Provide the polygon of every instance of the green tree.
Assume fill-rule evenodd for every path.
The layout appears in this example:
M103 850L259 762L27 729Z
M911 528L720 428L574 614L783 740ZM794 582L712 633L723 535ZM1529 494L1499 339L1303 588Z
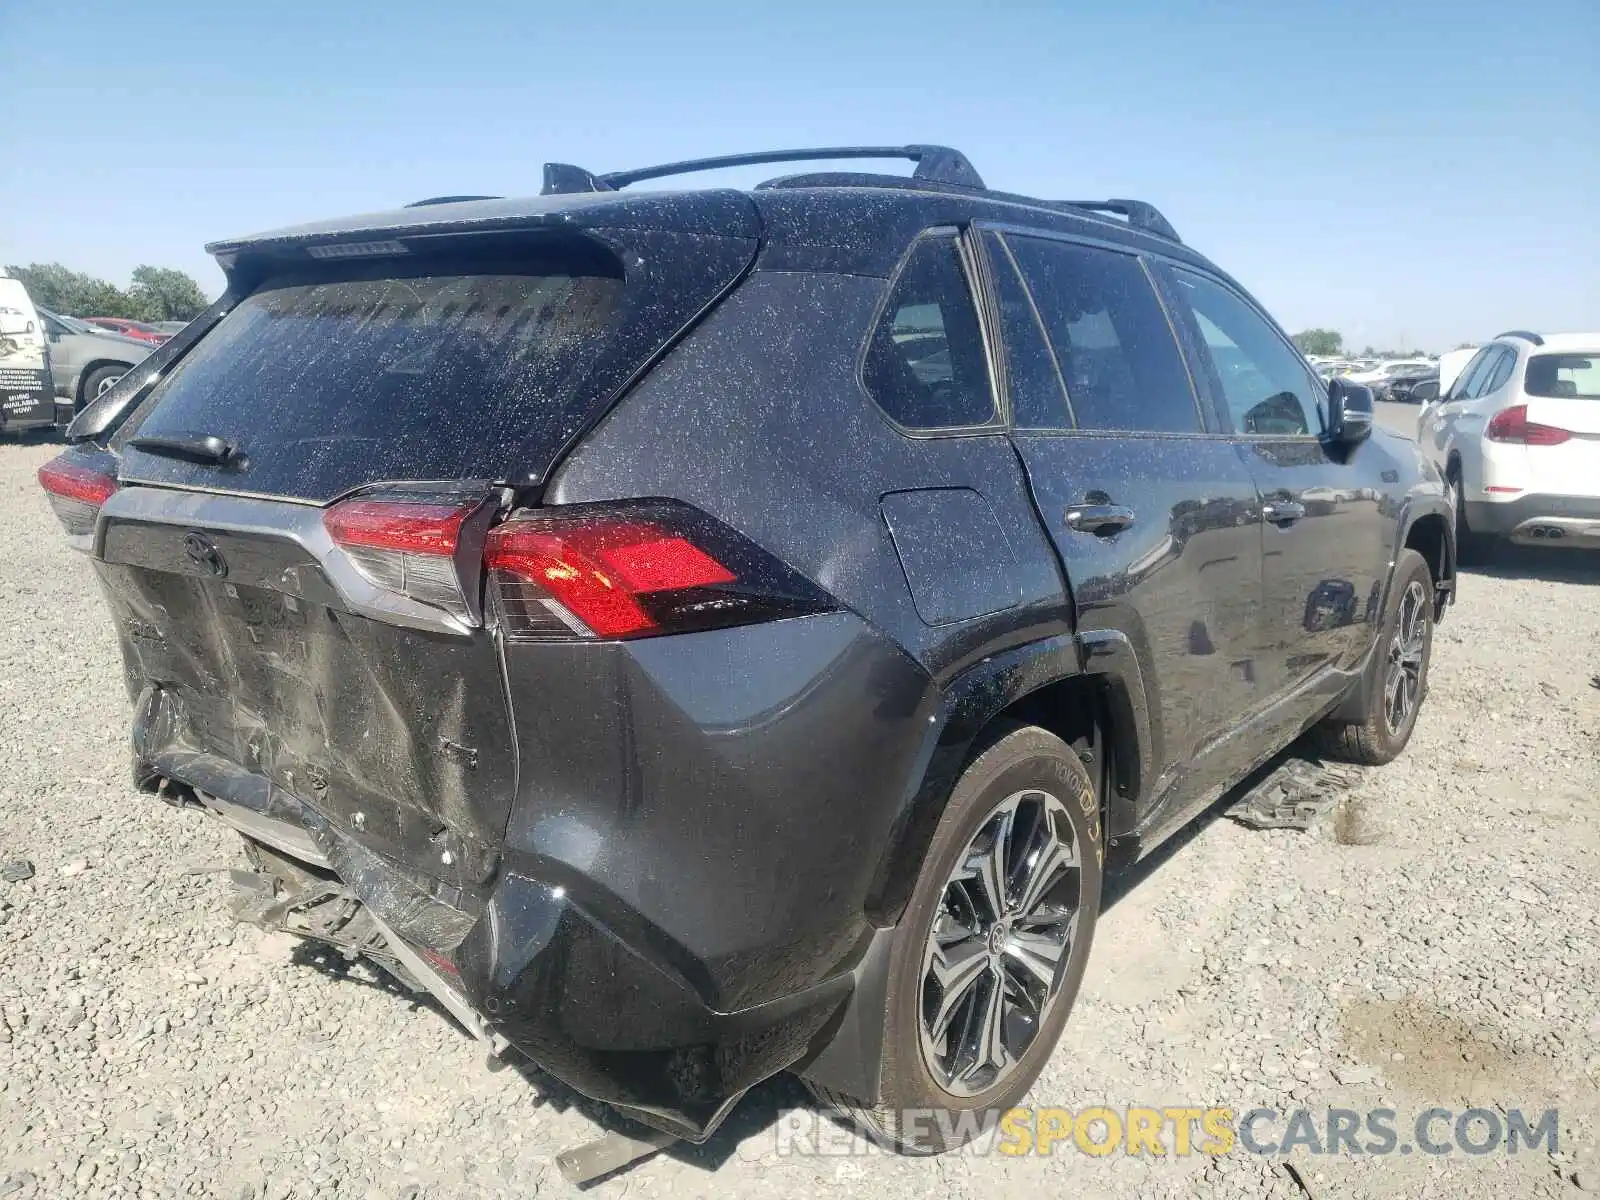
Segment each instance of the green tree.
M128 297L144 314L141 319L152 321L190 321L207 307L207 299L198 282L180 270L140 264L133 272Z
M1294 334L1292 340L1302 353L1310 355L1337 355L1343 351L1343 337L1338 331L1317 328Z
M207 306L207 300L198 283L181 270L141 265L132 274L132 284L126 291L105 280L69 269L58 263L34 263L26 266L8 265L5 272L21 281L36 305L60 313L85 317L118 317L145 321L190 320Z
M26 266L8 265L6 272L21 281L36 305L52 310L76 315L135 317L134 306L125 293L107 281L69 269L58 263L36 264Z

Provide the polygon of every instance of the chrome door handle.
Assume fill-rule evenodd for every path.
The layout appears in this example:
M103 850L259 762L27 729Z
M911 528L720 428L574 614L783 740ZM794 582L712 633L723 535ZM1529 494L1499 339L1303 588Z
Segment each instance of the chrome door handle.
M1066 512L1065 521L1070 529L1103 537L1114 535L1134 523L1135 517L1133 510L1123 506L1108 504L1085 504L1069 507Z
M1293 501L1276 501L1264 505L1262 511L1263 519L1268 522L1282 524L1299 520L1307 514L1305 504Z

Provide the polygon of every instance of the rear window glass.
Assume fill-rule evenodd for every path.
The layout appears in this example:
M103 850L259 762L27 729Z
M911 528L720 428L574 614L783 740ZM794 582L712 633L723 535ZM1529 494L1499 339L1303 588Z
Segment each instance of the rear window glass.
M232 485L245 490L294 493L313 481L498 477L508 430L521 436L530 426L560 424L530 416L537 410L571 404L604 346L624 289L620 271L608 254L582 254L375 261L272 279L238 304L145 400L146 417L126 427L139 435L212 433L238 442L246 459L245 474ZM329 463L353 460L360 469L328 470Z
M1524 390L1527 395L1537 397L1600 400L1600 350L1592 354L1536 354L1530 358L1526 370Z

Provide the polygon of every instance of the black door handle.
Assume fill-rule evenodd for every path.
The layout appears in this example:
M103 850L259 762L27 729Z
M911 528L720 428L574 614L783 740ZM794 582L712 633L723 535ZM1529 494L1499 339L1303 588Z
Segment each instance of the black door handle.
M1302 518L1307 514L1305 505L1296 501L1279 500L1268 502L1263 506L1262 515L1264 520L1276 524L1287 524Z
M1089 533L1103 537L1114 535L1132 524L1135 519L1134 511L1126 507L1112 504L1082 504L1067 508L1065 519L1067 526L1074 531Z

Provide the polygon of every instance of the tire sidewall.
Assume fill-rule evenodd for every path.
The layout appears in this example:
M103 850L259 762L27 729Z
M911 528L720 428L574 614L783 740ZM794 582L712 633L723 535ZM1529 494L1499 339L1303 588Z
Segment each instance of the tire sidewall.
M1009 1109L1025 1095L1052 1052L1072 1008L1085 971L1099 908L1103 878L1104 838L1099 803L1087 771L1070 746L1042 729L1024 726L999 739L972 762L957 783L925 857L916 888L899 925L890 969L885 1032L882 1093L885 1104L894 1108L946 1109L953 1112ZM1014 793L1030 789L1048 791L1062 802L1078 847L1082 883L1077 931L1058 997L1017 1069L991 1091L958 1097L939 1088L923 1061L920 1038L923 957L927 939L947 881L959 857L999 803ZM938 1151L946 1145L904 1145L907 1150Z
M1434 626L1434 592L1431 571L1425 559L1417 552L1409 549L1402 552L1396 564L1393 596L1376 649L1375 676L1371 693L1373 698L1371 718L1376 732L1382 739L1391 756L1398 754L1408 744L1428 693ZM1424 594L1424 636L1422 661L1419 673L1417 703L1400 730L1391 731L1386 720L1384 702L1389 650L1398 631L1404 596L1413 581L1421 582Z

